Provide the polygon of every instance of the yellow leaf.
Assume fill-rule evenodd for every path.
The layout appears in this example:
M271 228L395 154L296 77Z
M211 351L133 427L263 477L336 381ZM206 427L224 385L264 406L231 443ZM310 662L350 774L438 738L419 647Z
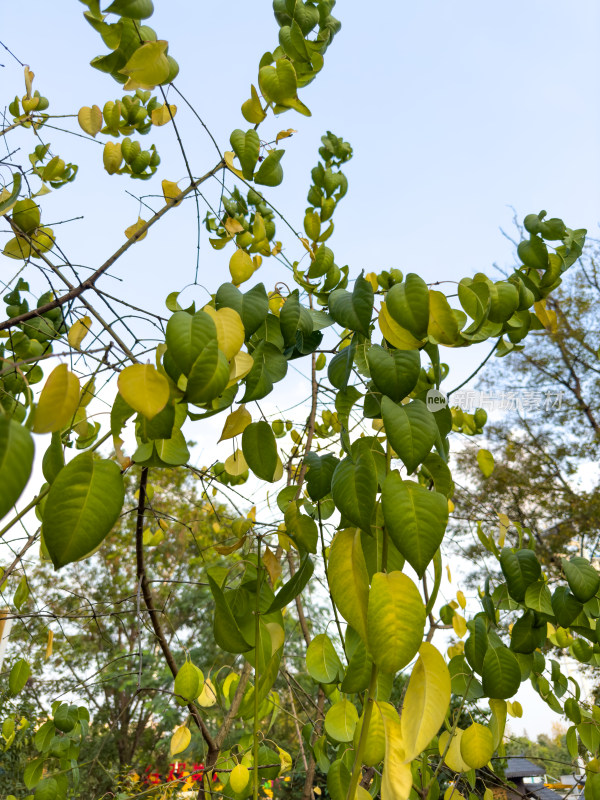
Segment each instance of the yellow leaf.
M245 377L250 371L254 365L254 361L251 355L245 352L239 351L230 362L230 370L228 387Z
M464 651L464 641L458 641L457 643L448 647L447 652L449 659L459 655L462 655Z
M450 702L451 682L449 671L443 657L432 644L425 642L420 647L418 659L412 671L405 697L400 722L402 739L404 743L406 761L410 761L419 756L439 730L444 720Z
M378 290L379 286L376 273L370 272L364 276L366 280L370 283L375 293Z
M457 788L455 784L450 784L445 791L444 796L444 800L465 800L464 796Z
M231 257L229 264L229 269L234 285L238 286L249 279L253 274L255 270L255 266L251 257L245 250L238 248Z
M150 364L137 364L126 368L120 373L117 381L119 392L125 401L136 411L142 414L146 419L151 420L164 409L169 399L170 392L168 380Z
M410 350L417 349L421 346L422 342L417 339L407 330L399 325L389 314L387 310L386 304L382 302L378 320L381 332L388 342L398 349L405 350Z
M103 155L103 161L104 167L108 174L111 175L117 173L123 160L122 152L120 143L108 141L104 146Z
M25 65L24 70L24 75L26 88L26 92L27 98L31 98L32 84L35 75L30 69L28 65Z
M138 217L138 221L132 225L125 229L125 234L127 239L131 239L145 224L146 226L146 221ZM137 237L137 241L140 241L146 237L148 231L144 231L141 235Z
M248 784L250 775L248 768L243 763L239 763L231 770L229 782L231 789L236 793L242 792Z
M454 502L450 499L448 499L448 507L449 513L452 513L454 511L455 507L455 506Z
M269 547L267 546L262 558L263 563L269 575L273 587L281 575L282 569L279 561Z
M234 543L234 544L229 546L221 545L215 545L214 549L218 553L222 555L228 555L236 551L242 547L247 537L243 536Z
M470 768L464 761L461 755L461 749L460 744L464 730L457 728L452 738L447 752L444 757L444 761L450 769L456 772L467 772ZM438 747L440 755L443 755L451 735L448 731L445 731L439 736Z
M448 565L446 565L446 567L448 582L452 583L451 570L449 565Z
M48 630L47 648L46 646L45 660L47 660L52 656L53 646L53 639L54 635L52 630Z
M488 763L494 752L494 743L492 731L487 727L478 723L474 723L465 729L461 738L461 757L471 768L480 769Z
M275 316L279 316L280 310L284 303L284 299L279 293L275 292L270 294L269 299L269 309Z
M240 350L244 343L245 335L245 330L240 315L233 309L226 307L216 310L211 306L206 305L203 310L206 313L212 318L216 326L218 347L225 355L227 361L230 361Z
M437 343L449 346L456 344L460 339L459 330L457 320L450 306L446 297L441 291L429 290L429 319L427 332L429 337Z
M499 523L499 537L498 542L500 549L504 546L506 534L509 527L511 523L507 515L502 513L498 513Z
M88 316L84 316L73 324L69 330L67 338L70 346L76 349L79 349L82 342L91 327L91 318Z
M78 113L78 121L81 128L92 137L96 136L103 126L103 119L101 110L96 104L91 107L82 107Z
M461 590L457 590L457 600L460 606L463 610L466 608L466 599L463 592Z
M553 333L557 332L558 324L556 311L546 308L546 299L543 299L534 303L534 308L535 314L540 321L549 332Z
M229 414L224 425L219 442L241 434L252 420L252 416L247 410L245 405L241 405L237 410Z
M400 723L382 714L385 732L385 756L381 786L381 800L408 800L412 787L412 774L410 763L406 763L406 759L402 739Z
M246 120L252 124L258 124L266 118L266 114L262 107L258 93L254 85L251 85L251 98L243 103L241 109L243 115Z
M230 475L238 476L244 472L249 468L244 457L242 450L238 448L233 455L229 456L224 463L225 469Z
M272 650L272 655L276 653L283 645L285 640L285 633L281 625L275 622L265 624L271 640Z
M125 65L119 72L129 78L124 87L127 92L138 89L151 89L167 80L171 68L166 53L168 43L163 40L159 40L144 43L134 52Z
M170 746L170 755L173 756L185 750L191 742L191 733L187 726L182 726L177 728L171 739Z
M458 614L454 614L452 621L452 625L456 635L462 638L466 635L467 631L467 627L465 618Z
M484 478L489 478L494 469L494 458L491 452L482 448L477 452L477 461Z
M170 105L164 104L154 109L151 113L151 120L153 125L158 127L167 124L176 114L178 108L174 105Z
M276 142L276 144L281 140L290 137L295 133L298 131L294 129L287 129L281 131L277 134L275 142Z
M79 378L69 371L66 364L59 364L50 374L42 390L35 413L33 429L34 433L48 433L63 430L72 422L79 403L80 385Z
M234 236L235 234L243 232L245 230L242 224L237 220L231 217L227 217L223 224L230 236Z
M211 707L215 705L217 700L215 688L210 678L205 678L204 685L202 691L197 699L198 704L204 707Z
M174 202L174 199L180 195L181 191L177 183L164 179L161 184L164 198L167 204L179 205L182 201Z
M290 754L278 746L277 745L277 749L278 749L281 767L279 773L281 775L288 771L290 771L293 763Z
M224 157L225 163L229 170L239 177L243 179L243 173L240 169L236 168L233 164L233 160L235 156L234 152L230 151L224 151Z

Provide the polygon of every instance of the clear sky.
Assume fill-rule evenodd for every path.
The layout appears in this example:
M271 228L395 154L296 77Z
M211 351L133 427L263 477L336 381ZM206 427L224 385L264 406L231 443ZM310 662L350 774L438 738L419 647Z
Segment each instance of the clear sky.
M600 191L600 106L598 98L600 7L595 0L501 0L426 0L411 2L340 0L334 10L344 26L326 56L324 70L301 97L314 114L308 119L290 111L260 129L266 140L283 128L297 128L298 134L284 142L284 185L268 194L296 229L301 229L310 169L315 164L320 135L328 129L352 142L355 156L346 169L351 189L335 214L336 231L330 242L339 265L350 264L351 274L393 267L421 273L427 280L452 280L513 263L511 246L498 229L512 230L512 205L519 216L545 208L572 227L598 228ZM205 2L155 0L156 11L151 23L182 67L176 83L226 150L231 129L246 126L239 109L256 77L259 56L275 46L277 31L268 0ZM141 184L102 172L100 145L47 130L54 152L84 165L74 185L42 199L44 220L57 221L78 214L84 219L60 226L60 243L73 262L96 267L124 240L121 232L138 218L139 202L125 192L159 195L161 178L186 181L185 165L166 128L149 133L143 143L155 142L164 160L156 180ZM99 37L82 18L84 6L72 0L33 0L29 4L4 3L0 11L0 39L37 74L34 85L51 100L50 112L66 114L122 96L121 86L87 66L92 57L106 51ZM196 250L194 205L189 203L129 252L104 288L143 306L163 310L164 297L193 280ZM201 175L219 159L208 137L179 99L169 96L179 107L177 118L194 174ZM203 233L199 280L212 291L227 278L227 254L213 252ZM0 81L4 98L23 94L22 68L0 48ZM531 735L548 729L553 715L543 707L522 724ZM457 364L454 385L471 372L476 358L458 353L450 361ZM265 264L258 275L270 288L281 275ZM218 202L218 185L207 187L209 197ZM300 257L290 240L290 258Z

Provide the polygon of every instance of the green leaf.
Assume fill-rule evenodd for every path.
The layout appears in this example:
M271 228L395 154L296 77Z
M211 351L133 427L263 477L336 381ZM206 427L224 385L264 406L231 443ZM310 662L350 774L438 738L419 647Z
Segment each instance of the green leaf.
M330 589L333 599L343 617L361 637L363 641L367 642L367 611L369 599L369 580L365 561L362 549L360 532L352 529L346 529L337 533L330 547L327 576Z
M335 289L329 296L329 312L335 321L342 326L351 330L358 331L368 337L374 300L373 288L370 282L363 278L362 274L356 279L352 294L344 289Z
M548 251L546 246L542 239L536 235L532 235L529 240L524 240L519 243L517 250L518 255L525 265L534 269L547 269L548 265Z
M242 450L247 463L250 468L258 478L266 481L273 482L278 462L277 446L271 426L266 422L262 420L257 422L250 423L244 430L242 437Z
M230 136L230 143L240 163L244 177L248 180L252 180L255 166L258 161L260 150L260 140L258 134L253 128L245 132L240 129L235 129Z
M217 340L215 339L209 342L195 361L189 374L186 390L186 399L191 403L196 405L206 403L220 396L225 389L229 381L229 366L225 354L219 349Z
M9 674L9 691L12 696L15 696L21 692L30 676L31 670L29 663L23 659L18 659L12 667Z
M81 453L61 470L51 487L44 507L43 532L44 543L56 569L80 559L94 551L111 531L121 511L124 500L124 488L122 475L117 464L109 460L94 458L91 453Z
M553 610L551 600L551 595L546 583L543 579L535 582L527 586L524 601L526 606L538 612L553 616Z
M505 646L489 647L484 658L482 671L483 689L485 695L490 698L497 699L508 699L516 693L520 685L521 675L519 664L514 654Z
M481 615L477 615L473 620L466 624L471 632L465 643L464 653L470 665L477 673L481 674L485 655L488 648L488 633L485 618Z
M21 189L22 178L21 173L17 172L12 174L13 186L7 197L0 201L0 215L4 214L6 211L10 210L17 199Z
M152 16L154 9L152 0L115 0L105 9L104 13L113 13L118 15L136 20L146 19Z
M284 513L284 519L287 533L297 545L302 550L312 553L316 553L317 549L318 535L318 531L316 523L311 517L300 513L297 502L290 502L287 506Z
M429 340L434 343L450 346L454 345L460 341L459 324L457 318L462 312L454 312L450 306L446 297L442 292L431 290L429 302L429 315L427 332Z
M145 42L136 49L126 63L118 72L130 78L125 88L137 88L150 89L167 81L171 71L171 65L166 54L168 43L163 40Z
M266 612L269 614L283 608L302 592L305 587L312 576L314 569L314 565L307 553L303 559L298 569L294 574L289 581L285 583L277 593L273 601Z
M35 794L35 800L58 800L59 794L59 785L57 780L53 777L45 777L37 784Z
M541 648L545 642L547 634L547 622L538 623L535 612L529 609L514 623L511 633L511 642L510 647L515 652L523 654L529 654L534 652L537 648Z
M247 340L252 336L264 321L269 311L269 300L264 285L261 283L244 293L230 283L225 283L219 287L215 299L217 311L223 307L228 307L237 311L242 320Z
M169 354L179 368L185 375L189 374L195 361L210 342L217 339L216 325L213 320L206 312L200 311L192 315L184 311L177 311L170 318L167 324L165 339Z
M367 357L371 378L377 390L395 402L403 400L415 387L418 381L420 373L420 353L416 350L388 350L378 345L373 345L367 351Z
M13 598L13 603L19 612L27 600L30 594L29 585L26 576L23 576L19 582L18 586Z
M325 634L319 634L312 639L307 649L306 656L306 665L309 675L316 681L320 683L327 684L337 682L338 678L343 672L343 668L338 656L329 637Z
M500 554L500 565L507 583L508 591L512 598L518 602L524 602L527 586L541 578L541 566L532 550L518 550L515 554L510 547L504 547Z
M327 772L327 792L331 800L346 800L349 788L351 776L349 771L342 759L338 759L332 762Z
M283 181L283 169L280 163L282 157L286 150L281 149L270 151L267 156L261 164L258 170L254 176L255 183L272 187L277 186Z
M328 735L334 740L338 742L348 742L352 741L355 729L358 722L358 713L355 706L348 700L342 700L333 704L326 714L324 722L325 729Z
M424 604L417 588L413 581L401 572L394 571L389 573L376 573L373 578L369 595L367 623L368 646L374 662L382 672L394 674L408 664L416 654L422 642L426 617Z
M429 289L421 277L413 273L408 273L404 282L396 284L389 290L386 296L386 307L389 314L396 323L410 332L418 339L422 339L427 333L429 318Z
M326 274L330 270L334 263L334 254L332 250L324 245L321 245L315 254L314 258L309 267L308 276L311 279L319 278Z
M368 688L372 669L372 660L368 654L365 643L361 640L352 654L348 665L344 679L341 685L341 691L348 693L361 692Z
M254 364L245 379L245 392L240 402L245 403L256 400L260 400L271 392L275 383L283 379L287 373L288 363L286 358L275 345L269 342L262 341L252 353Z
M580 557L574 557L569 560L562 559L562 567L570 588L574 595L580 602L584 603L591 599L596 593L600 587L600 576L594 567L590 564L588 560Z
M332 497L337 508L347 520L366 531L370 531L371 521L375 507L378 483L374 457L369 450L363 447L354 461L350 458L346 458L337 465L332 477L331 487Z
M553 611L559 625L564 628L568 628L581 612L583 609L583 604L578 601L566 586L560 586L555 589L551 601Z
M221 589L212 576L208 574L208 579L211 591L215 600L214 625L214 635L216 643L227 652L232 653L243 653L253 649L253 646L247 642L241 631Z
M1 415L0 420L0 485L3 489L0 493L0 519L10 511L22 493L29 479L32 470L34 454L34 442L28 430L9 417Z
M488 316L488 320L492 323L503 323L510 319L517 309L519 304L519 292L517 288L513 283L506 281L497 281L496 283L487 283L490 294L490 308Z
M175 678L174 687L174 693L182 697L176 699L179 704L185 704L184 700L188 703L192 702L197 698L201 691L199 670L189 661L186 661L179 670Z
M410 473L414 472L427 456L435 442L438 435L438 428L433 414L422 400L414 400L404 405L395 404L389 397L383 396L381 403L382 415L385 431L390 444Z
M32 789L38 784L42 777L46 758L44 755L28 762L23 774L23 781L28 789ZM43 725L49 724L51 728L52 739L55 733L54 725L51 720Z
M340 462L336 457L329 453L321 456L311 450L305 457L305 464L307 465L306 480L307 491L310 498L316 502L323 499L330 493L331 489L332 476L336 467Z
M328 366L328 378L331 384L338 390L343 391L347 388L353 365L356 351L356 341L353 335L350 344L335 355L331 360Z
M451 677L451 682L452 692L457 695L464 697L466 701L476 700L482 697L484 693L480 682L475 677L468 665L464 655L460 655L452 658L449 663L448 666Z
M260 68L258 78L261 91L263 95L268 101L281 105L288 105L297 97L297 81L296 72L292 63L287 58L281 58L276 61L275 65L264 66Z
M445 496L435 491L431 492L415 482L402 480L398 472L394 471L387 476L382 488L382 502L385 524L389 534L396 547L421 578L441 543L448 519L448 504Z

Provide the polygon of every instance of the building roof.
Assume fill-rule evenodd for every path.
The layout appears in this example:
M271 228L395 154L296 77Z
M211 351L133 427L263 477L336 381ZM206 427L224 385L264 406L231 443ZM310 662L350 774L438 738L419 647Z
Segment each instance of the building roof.
M545 774L546 770L544 767L534 763L523 757L509 757L506 758L508 763L505 774L508 779L515 778L541 776Z
M553 790L546 787L541 783L537 784L531 784L526 787L527 794L532 796L541 800L563 800L563 796Z

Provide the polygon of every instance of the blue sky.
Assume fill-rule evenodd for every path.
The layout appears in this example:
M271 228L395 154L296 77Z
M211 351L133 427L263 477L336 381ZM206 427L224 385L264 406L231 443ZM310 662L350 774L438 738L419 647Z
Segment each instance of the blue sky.
M478 0L426 0L412 3L339 1L335 10L344 27L327 54L323 72L301 95L314 114L309 119L290 112L260 128L266 140L285 127L299 132L285 142L284 185L268 193L276 206L301 230L311 167L316 161L320 135L328 129L352 142L355 156L346 169L351 188L335 215L335 236L330 240L338 265L349 264L351 275L393 267L418 272L428 280L452 280L512 264L512 247L498 229L512 230L513 206L520 217L544 208L573 226L595 230L598 222L600 109L598 98L600 6L593 0L540 0L489 2ZM239 109L256 77L259 56L275 46L277 31L268 0L221 3L157 0L152 24L182 66L176 86L191 101L224 149L232 128L247 127ZM99 145L47 130L54 152L83 165L76 183L42 199L43 219L53 222L81 214L85 219L60 226L60 243L73 262L96 267L124 241L123 230L137 219L140 204L125 192L160 194L160 179L185 180L185 167L166 127L143 139L156 144L164 160L155 181L139 183L103 173ZM25 6L4 3L0 16L0 39L37 74L34 85L50 98L52 113L69 113L122 96L121 88L108 77L87 67L91 57L106 51L99 37L82 18L84 6L72 0L35 1ZM164 297L193 280L196 246L195 206L189 202L129 252L103 287L140 305L163 311ZM219 160L209 139L180 101L172 98L179 108L177 119L195 175L201 175ZM214 253L203 235L199 280L212 291L227 278L228 253ZM23 94L22 68L2 49L0 75L4 98ZM455 365L450 387L467 376L476 362L476 355L457 352L448 359ZM530 734L542 731L553 717L544 706L523 724ZM281 274L266 262L257 275L270 289ZM218 203L218 186L214 182L206 191ZM302 254L288 237L291 259ZM199 290L188 290L189 297L206 298Z

